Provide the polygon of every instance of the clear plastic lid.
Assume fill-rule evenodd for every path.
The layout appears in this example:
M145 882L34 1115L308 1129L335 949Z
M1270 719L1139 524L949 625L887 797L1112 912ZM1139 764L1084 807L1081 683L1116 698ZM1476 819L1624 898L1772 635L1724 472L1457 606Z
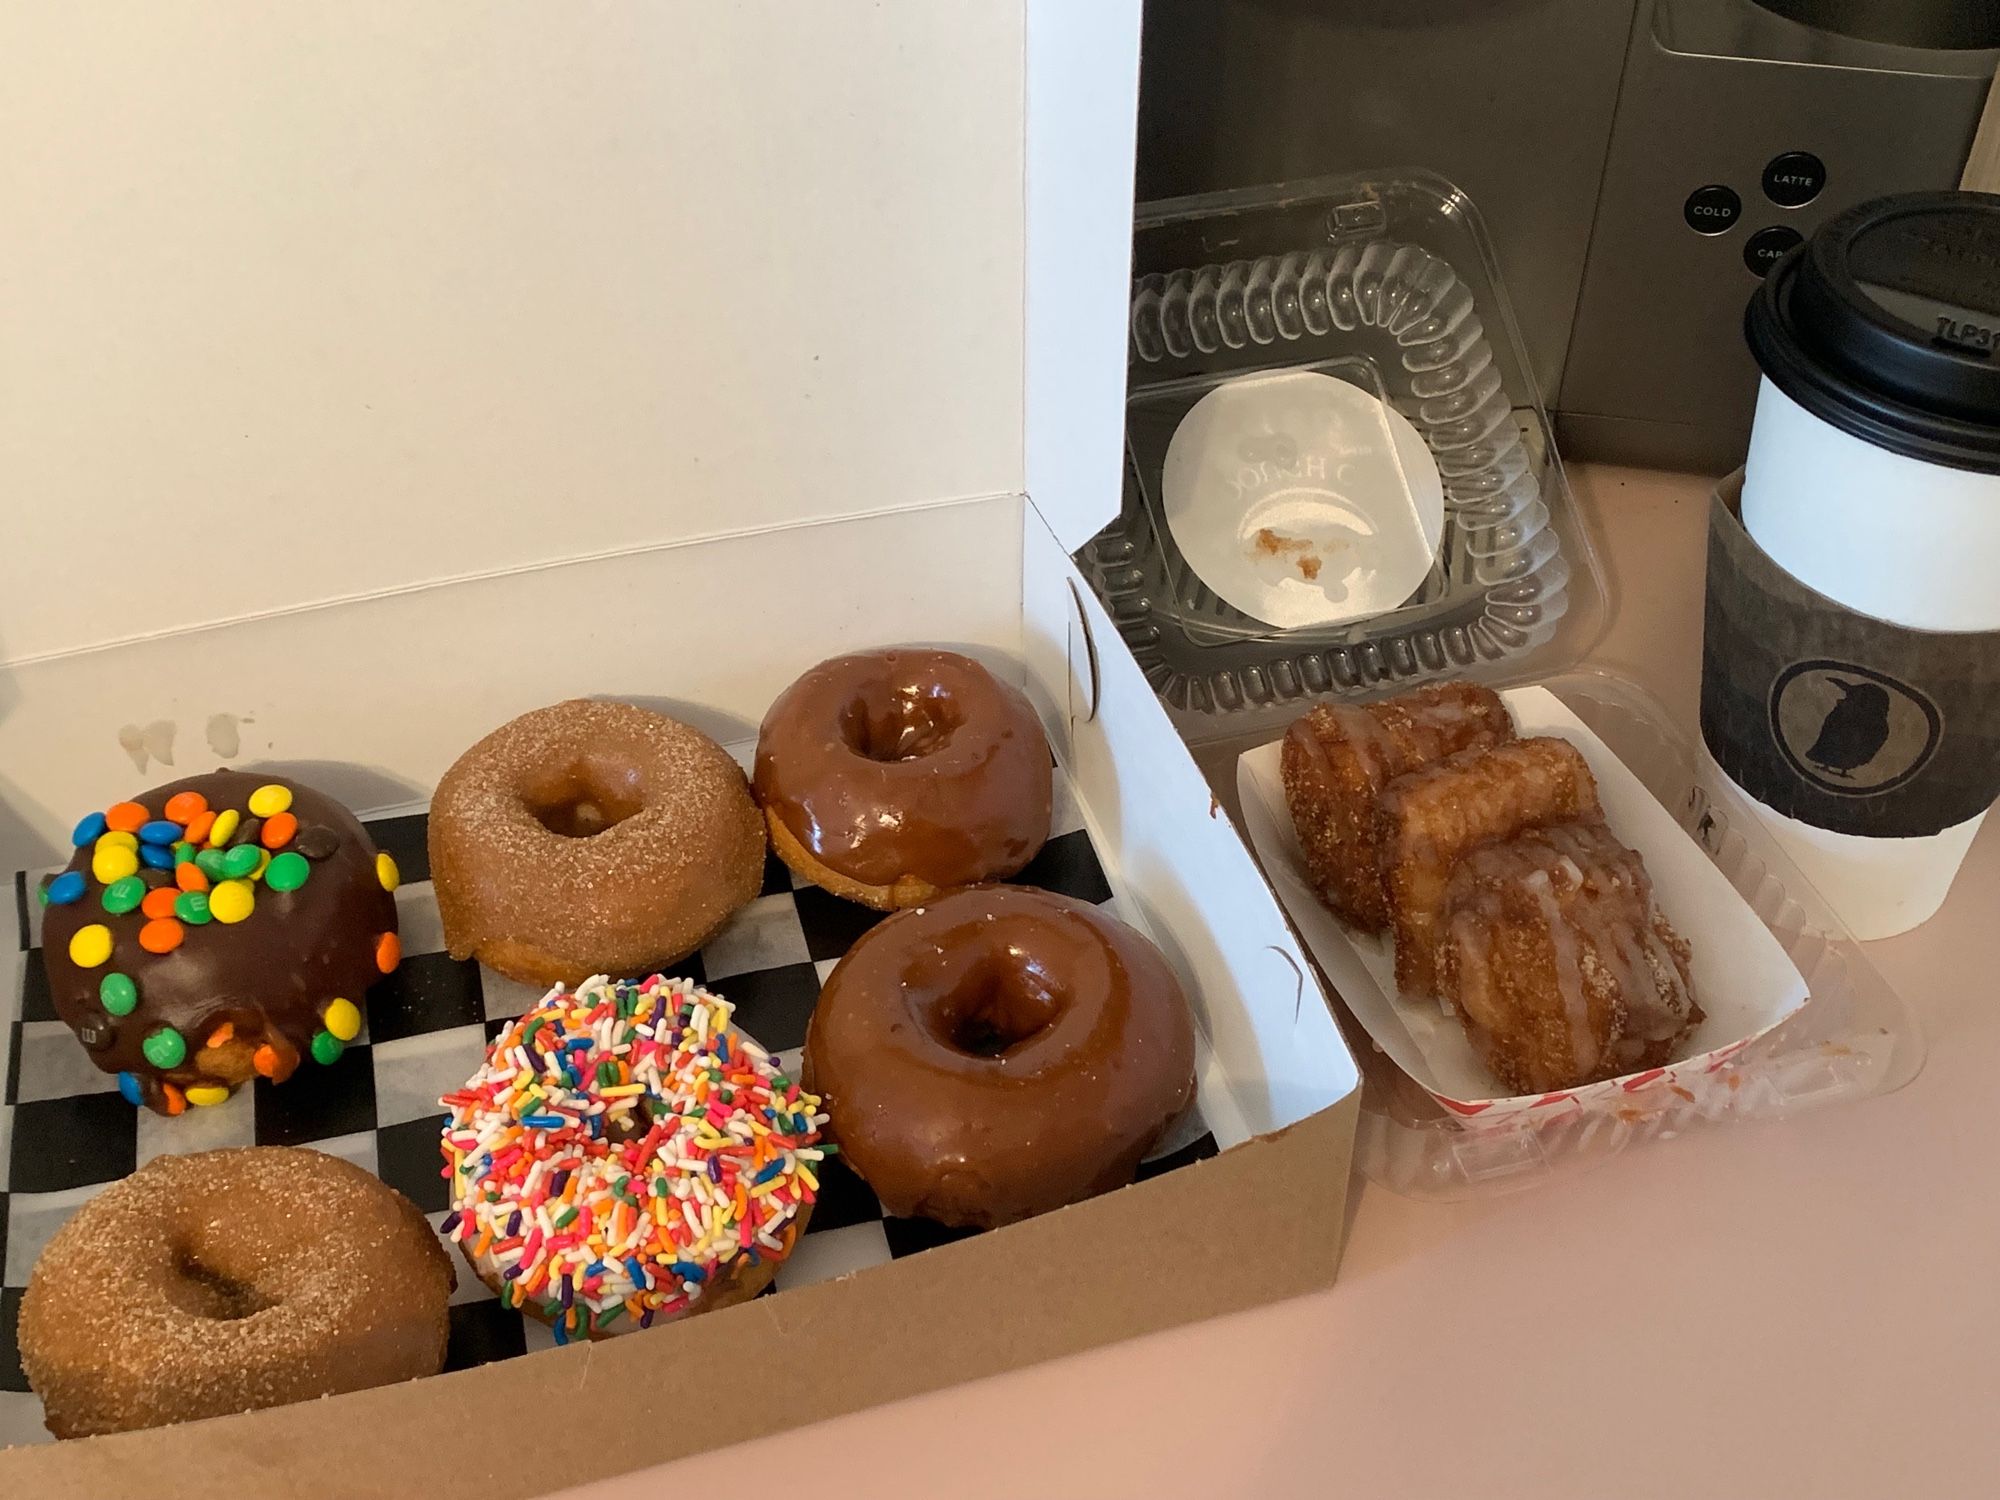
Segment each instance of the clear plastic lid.
M1506 684L1578 661L1602 630L1605 592L1593 545L1574 508L1485 234L1467 198L1445 180L1422 173L1356 175L1143 205L1137 218L1128 370L1127 475L1122 513L1079 558L1183 733L1197 740L1281 723L1314 697L1375 695L1446 675ZM1176 486L1171 460L1216 397L1283 371L1331 378L1380 403L1379 433L1367 441L1367 402L1329 444L1354 463L1350 483L1301 485L1313 439L1299 440L1296 415L1237 414L1247 472L1277 482ZM1409 567L1410 526L1422 534L1428 485L1440 489L1443 509L1419 567ZM1276 513L1307 524L1269 524Z

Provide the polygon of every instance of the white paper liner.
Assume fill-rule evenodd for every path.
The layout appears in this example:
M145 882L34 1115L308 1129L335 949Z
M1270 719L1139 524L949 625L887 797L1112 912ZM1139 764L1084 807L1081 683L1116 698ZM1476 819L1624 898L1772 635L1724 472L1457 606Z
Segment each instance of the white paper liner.
M1356 385L1318 372L1292 371L1235 378L1210 391L1183 417L1168 446L1161 479L1164 514L1176 545L1198 578L1220 598L1254 619L1280 628L1304 628L1360 619L1398 608L1421 586L1434 564L1443 530L1443 485L1436 462L1416 428L1395 409Z

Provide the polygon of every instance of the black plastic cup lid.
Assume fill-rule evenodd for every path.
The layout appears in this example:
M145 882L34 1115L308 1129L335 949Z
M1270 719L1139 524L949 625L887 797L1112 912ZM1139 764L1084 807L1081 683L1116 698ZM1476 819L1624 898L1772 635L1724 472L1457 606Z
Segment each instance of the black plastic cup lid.
M1750 303L1744 329L1751 349L1764 374L1792 400L1829 424L1886 450L1942 466L2000 474L2000 195L1965 192L1936 192L1882 197L1841 213L1777 263Z

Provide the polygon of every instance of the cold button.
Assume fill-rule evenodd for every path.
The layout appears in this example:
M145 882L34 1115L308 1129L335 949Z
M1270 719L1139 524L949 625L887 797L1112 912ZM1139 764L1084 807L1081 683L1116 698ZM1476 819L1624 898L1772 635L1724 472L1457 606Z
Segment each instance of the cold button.
M1808 204L1817 197L1825 185L1826 169L1819 158L1809 152L1787 152L1776 157L1765 167L1762 179L1763 190L1770 201L1782 207L1795 208Z
M1802 235L1788 226L1773 226L1760 231L1750 237L1744 245L1743 257L1747 268L1760 278L1764 277L1784 254L1801 242Z
M1688 197L1684 206L1684 217L1689 226L1701 234L1716 235L1724 233L1734 225L1741 213L1741 202L1736 192L1724 185L1712 184L1698 189Z

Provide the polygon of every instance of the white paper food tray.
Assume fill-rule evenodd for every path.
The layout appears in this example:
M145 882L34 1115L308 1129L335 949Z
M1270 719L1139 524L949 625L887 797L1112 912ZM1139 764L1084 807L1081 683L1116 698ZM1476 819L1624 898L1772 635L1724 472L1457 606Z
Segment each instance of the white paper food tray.
M1694 841L1598 737L1549 691L1525 687L1501 694L1522 736L1558 736L1577 746L1595 775L1609 828L1644 858L1660 908L1691 945L1693 986L1706 1017L1677 1059L1666 1066L1540 1095L1510 1095L1478 1057L1458 1020L1434 1000L1404 998L1396 992L1392 938L1361 933L1334 917L1312 892L1284 795L1278 741L1247 752L1239 762L1239 787L1250 836L1276 889L1319 963L1374 1040L1408 1075L1448 1108L1466 1117L1495 1117L1571 1104L1587 1110L1616 1111L1634 1092L1655 1084L1685 1087L1682 1079L1712 1073L1732 1054L1797 1011L1807 999L1807 985L1783 948Z

